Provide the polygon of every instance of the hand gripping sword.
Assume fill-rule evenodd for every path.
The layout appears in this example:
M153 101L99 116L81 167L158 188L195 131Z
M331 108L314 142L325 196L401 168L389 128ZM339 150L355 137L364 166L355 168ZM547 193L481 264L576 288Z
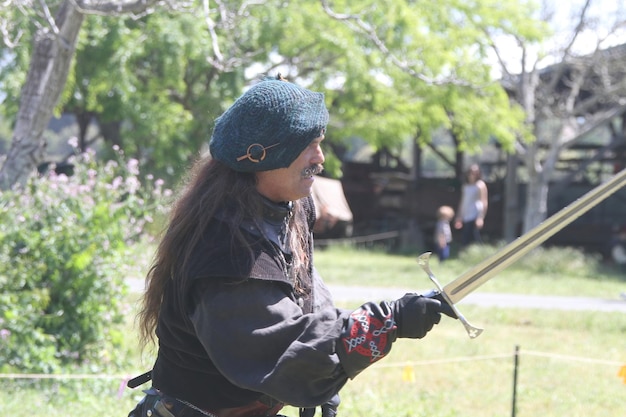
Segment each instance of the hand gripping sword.
M429 258L431 253L427 252L418 257L419 264L437 288L425 296L433 297L440 295L451 307L465 328L470 338L476 338L483 330L470 324L460 312L455 304L506 268L537 247L568 225L614 193L626 184L626 169L624 169L607 181L594 188L529 231L505 246L497 252L476 265L445 286L441 286L429 266Z

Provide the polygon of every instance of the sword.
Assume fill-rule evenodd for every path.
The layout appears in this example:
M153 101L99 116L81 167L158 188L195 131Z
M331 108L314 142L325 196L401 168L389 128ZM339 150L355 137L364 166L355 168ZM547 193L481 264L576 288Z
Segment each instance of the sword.
M470 324L460 312L455 304L506 268L537 247L568 225L626 185L626 168L588 192L541 223L526 233L505 246L500 250L468 270L447 285L442 286L430 269L429 264L430 251L418 256L417 262L427 274L437 288L425 296L431 297L440 295L451 307L465 328L470 338L474 338L481 334L483 330Z

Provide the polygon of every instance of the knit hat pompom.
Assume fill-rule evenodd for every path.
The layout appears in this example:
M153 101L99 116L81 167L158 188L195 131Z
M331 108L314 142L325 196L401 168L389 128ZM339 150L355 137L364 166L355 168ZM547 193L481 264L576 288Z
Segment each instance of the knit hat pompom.
M322 135L328 122L329 116L322 93L310 91L282 79L279 74L279 78L267 78L253 86L216 120L215 126L209 145L212 157L223 162L236 171L245 172L264 171L288 167L310 143L314 139Z

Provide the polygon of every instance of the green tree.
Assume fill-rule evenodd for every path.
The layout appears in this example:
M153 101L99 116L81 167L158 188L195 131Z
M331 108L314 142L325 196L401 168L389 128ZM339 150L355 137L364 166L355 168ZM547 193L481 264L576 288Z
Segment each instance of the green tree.
M532 2L494 2L489 0L469 2L451 0L430 4L412 1L395 1L382 4L372 1L359 2L358 7L351 2L334 2L332 9L327 1L322 1L327 14L349 28L366 50L363 73L379 93L372 94L372 88L363 89L364 95L354 95L354 101L363 100L370 105L358 124L359 115L353 114L356 125L366 130L376 128L374 121L379 122L378 144L391 140L402 140L418 131L421 143L430 141L433 130L443 127L449 128L457 139L460 150L474 152L493 137L510 150L518 134L523 133L523 115L519 106L511 105L499 81L494 77L488 54L491 39L488 34L501 31L514 31L521 38L531 41L540 38L542 25L532 19ZM363 79L346 81L353 83L355 93L363 84ZM361 112L361 108L354 106L354 112Z
M5 47L16 48L15 42L26 29L32 34L32 46L28 60L28 71L18 95L19 106L16 114L11 147L0 170L0 189L7 189L17 184L25 184L37 165L44 160L45 142L43 134L66 83L74 54L76 44L86 13L116 14L121 13L146 13L157 3L166 3L158 0L136 0L120 2L113 1L61 0L40 1L36 7L27 0L7 0L0 11L0 25ZM17 56L26 56L24 52L20 52Z
M454 130L461 149L476 149L492 136L509 145L521 119L519 110L511 107L497 82L492 79L486 59L487 32L513 28L529 38L536 26L529 18L531 10L526 3L513 1L495 4L492 0L465 2L446 0L435 5L403 0L385 2L359 1L315 2L296 0L285 2L268 0L253 7L242 8L242 1L218 1L219 9L203 9L199 3L188 4L182 13L154 13L139 19L88 15L77 43L76 63L70 72L60 108L75 113L84 128L89 120L97 120L101 128L100 136L110 142L122 144L124 149L161 172L179 173L207 142L213 120L258 74L281 71L287 78L327 93L332 115L329 142L357 135L378 147L392 147L419 133L419 141L428 142L433 129L444 126ZM83 145L94 139L83 136Z

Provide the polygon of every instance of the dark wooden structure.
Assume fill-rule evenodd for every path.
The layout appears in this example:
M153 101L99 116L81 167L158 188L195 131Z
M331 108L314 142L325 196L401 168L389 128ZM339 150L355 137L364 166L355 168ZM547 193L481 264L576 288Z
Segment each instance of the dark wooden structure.
M426 250L431 250L437 208L442 205L449 205L456 209L460 196L461 182L454 178L429 178L421 176L413 179L406 167L389 168L380 166L375 162L367 163L345 162L343 166L344 175L342 179L343 188L354 217L353 235L357 236L394 231L404 234L404 242L409 242ZM622 189L565 228L548 241L547 245L570 246L606 255L607 245L615 228L626 225L626 189ZM590 156L584 157L569 151L570 158L560 161L559 179L551 184L548 200L548 214L552 215L597 185L593 170L585 166L594 155L605 154L601 146L594 149L582 145L579 150ZM505 193L504 175L503 160L498 167L491 166L489 171L497 173L486 180L489 190L489 208L482 236L488 241L495 242L504 240L503 232ZM617 171L626 165L626 141L610 155L602 157L598 169L606 170L608 166ZM519 184L518 195L519 207L523 208L525 204L525 184ZM521 220L515 227L518 237L522 229Z

